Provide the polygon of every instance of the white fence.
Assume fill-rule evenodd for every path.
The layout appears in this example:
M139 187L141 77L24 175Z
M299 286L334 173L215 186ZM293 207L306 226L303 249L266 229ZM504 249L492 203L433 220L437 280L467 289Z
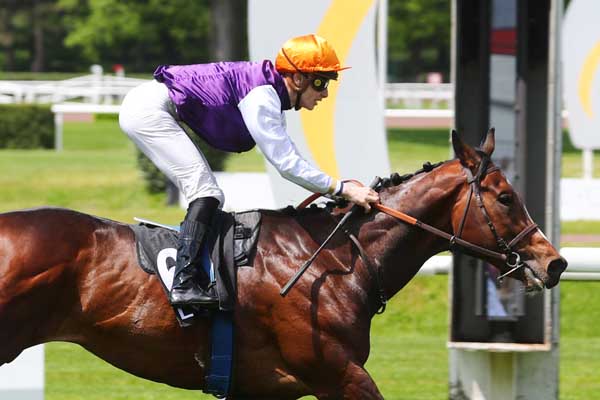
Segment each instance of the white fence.
M453 108L453 84L449 83L432 84L428 83L387 83L384 90L384 95L388 106L400 106L406 108L418 109L427 108Z
M588 281L600 281L600 248L565 247L560 250L560 254L567 260L569 264L566 271L561 276L561 280ZM419 271L419 275L425 275L448 274L452 266L452 256L448 255L439 255L431 258L423 265Z
M119 114L120 104L96 104L74 103L63 103L61 104L56 104L52 105L51 109L54 114L55 136L54 135L55 149L57 151L63 151L63 136L64 114Z
M96 104L117 104L128 91L146 80L119 76L104 75L101 73L92 74L65 80L51 81L0 81L0 103L59 103L67 101L78 101ZM385 97L389 105L407 108L453 108L453 85L448 83L442 84L410 83L388 83L385 88Z
M146 80L126 77L97 74L92 74L60 81L0 81L0 103L59 103L67 101L78 101L95 104L119 104L124 96L128 91Z

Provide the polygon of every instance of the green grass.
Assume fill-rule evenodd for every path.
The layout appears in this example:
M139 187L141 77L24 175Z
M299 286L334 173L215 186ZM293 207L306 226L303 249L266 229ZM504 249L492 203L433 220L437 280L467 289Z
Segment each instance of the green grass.
M433 163L451 158L449 136L449 131L444 129L428 129L408 130L392 129L388 131L388 150L391 170L400 174L412 172L422 167L424 162L429 161Z
M66 123L64 131L65 150L59 153L51 150L0 150L0 170L4 172L0 178L0 184L3 189L0 211L4 211L46 205L72 208L76 210L125 222L132 222L133 216L144 216L150 218L160 218L169 223L177 223L182 217L183 211L176 207L164 207L165 195L147 195L135 161L133 144L120 132L116 120L101 119L94 123Z
M198 392L179 389L145 380L136 377L119 370L76 345L68 343L50 343L45 346L46 362L46 385L45 396L46 400L124 400L128 399L153 400L174 400L209 399L209 396L198 396Z
M561 224L561 230L563 233L576 234L600 234L600 221L596 220L589 220L587 221L563 221Z
M135 163L133 146L120 131L114 118L104 117L93 123L66 123L64 135L65 150L60 153L38 150L30 151L0 150L0 188L0 211L45 205L62 206L130 223L133 216L142 216L176 224L183 218L183 211L176 207L166 207L164 195L147 195ZM374 319L372 331L372 351L367 367L388 399L447 399L448 363L446 344L448 320L447 292L447 276L416 278L394 298L385 314ZM64 343L51 343L46 346L46 400L95 399L171 399L176 400L213 398L196 392L181 390L139 379L120 371L75 345ZM562 282L561 287L561 399L579 400L600 398L600 386L597 376L600 366L600 335L597 331L600 321L600 310L593 305L600 304L600 283ZM436 162L450 158L447 130L430 130L408 131L392 130L389 134L389 147L392 170L403 173L417 170L424 161ZM231 157L226 164L227 171L265 171L261 155L254 151ZM562 233L600 234L600 222L563 222ZM562 163L581 164L578 151L566 145Z

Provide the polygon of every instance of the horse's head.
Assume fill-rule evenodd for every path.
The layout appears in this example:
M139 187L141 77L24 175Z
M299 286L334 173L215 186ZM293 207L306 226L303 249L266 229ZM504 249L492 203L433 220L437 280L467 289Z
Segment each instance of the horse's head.
M556 285L559 281L561 273L565 270L567 263L532 220L521 199L503 174L490 160L495 144L493 127L488 133L479 150L464 143L453 130L452 137L454 151L467 176L467 182L463 187L452 212L452 223L455 236L479 246L506 255L506 260L485 257L503 273L520 280L525 284L528 291L550 288Z

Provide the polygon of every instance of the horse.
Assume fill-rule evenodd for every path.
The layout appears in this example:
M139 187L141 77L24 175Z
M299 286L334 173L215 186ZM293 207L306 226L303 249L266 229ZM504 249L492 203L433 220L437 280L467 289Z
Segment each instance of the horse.
M233 317L236 331L235 381L229 399L293 399L311 394L320 399L383 399L382 395L364 366L370 351L369 335L371 320L385 302L403 288L429 257L452 248L462 248L495 265L503 273L523 282L527 290L535 292L556 286L567 263L531 219L517 193L490 159L494 146L494 133L491 129L479 150L463 142L454 131L451 138L456 158L414 174L404 182L395 175L378 186L381 208L355 214L327 245L284 298L279 292L304 260L308 259L340 219L342 213L321 209L287 213L280 210L262 210L262 225L252 268L239 269L237 301ZM191 327L181 328L156 276L145 273L138 265L133 231L129 225L65 209L39 208L0 214L0 327L0 365L10 362L25 348L50 341L66 341L76 343L113 365L134 375L180 388L203 389L208 350L209 322L200 320ZM399 222L398 215L408 217Z

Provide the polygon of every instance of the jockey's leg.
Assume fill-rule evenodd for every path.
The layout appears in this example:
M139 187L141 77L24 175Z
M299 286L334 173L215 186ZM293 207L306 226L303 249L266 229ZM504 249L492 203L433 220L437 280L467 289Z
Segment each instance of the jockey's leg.
M150 81L131 90L124 99L119 116L120 125L123 130L137 146L179 189L190 204L187 215L182 223L174 284L170 299L173 304L188 304L193 303L208 306L216 306L216 299L193 285L194 261L199 252L204 237L216 208L224 202L223 194L204 155L198 150L179 123L178 116L165 85L156 81Z
M173 285L170 294L170 302L174 305L181 305L196 304L207 307L218 307L218 298L197 285L194 276L198 274L205 274L203 267L197 267L197 263L207 231L209 230L211 221L220 201L212 197L203 197L192 201L189 206L184 220L181 225ZM202 281L206 282L208 277L204 276Z

